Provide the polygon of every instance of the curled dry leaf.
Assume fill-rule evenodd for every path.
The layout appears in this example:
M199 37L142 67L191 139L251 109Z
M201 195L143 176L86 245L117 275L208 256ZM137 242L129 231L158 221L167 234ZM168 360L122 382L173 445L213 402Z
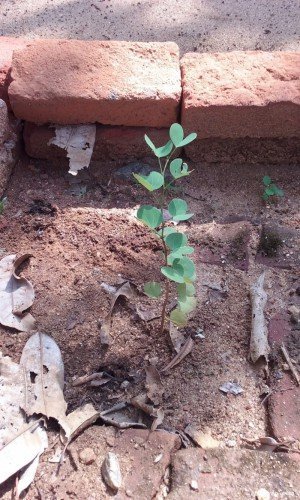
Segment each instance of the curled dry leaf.
M133 289L129 282L125 282L114 294L111 301L110 309L108 313L104 319L101 324L100 335L100 340L103 345L110 345L111 343L110 328L111 330L111 319L113 310L118 298L121 296L124 296L129 299L133 298L135 294Z
M190 337L189 337L178 353L168 365L161 370L162 372L166 372L180 363L192 350L194 345L194 340Z
M135 407L139 409L148 415L154 418L154 419L151 426L151 430L153 431L163 422L164 416L164 411L160 408L155 408L154 405L147 403L147 396L146 394L142 394L140 395L135 397L131 399L131 404Z
M162 397L164 392L164 388L161 379L160 375L157 369L154 365L151 364L145 368L146 374L146 382L145 386L147 391L147 396L155 405L159 405L162 401Z
M24 401L21 406L27 415L41 414L49 418L55 418L67 433L68 427L66 420L66 414L67 404L64 398L63 392L64 382L64 366L59 347L52 338L43 333L36 333L30 337L25 346L22 353L20 364L24 372L25 384L26 389Z
M100 415L98 411L94 408L92 404L87 404L78 408L71 413L67 415L64 424L64 434L62 437L63 442L68 443L77 435L83 430L91 425L98 419Z
M106 424L114 426L121 429L125 429L133 427L136 428L146 428L146 425L140 422L137 422L127 415L124 410L126 409L128 403L118 403L111 408L100 413L100 417Z
M182 331L183 330L178 329L170 320L169 329L169 333L172 344L176 353L179 353L181 348L185 341L185 337Z
M264 358L267 362L270 349L268 342L268 331L264 311L267 300L267 294L263 287L264 283L265 273L262 273L256 282L250 287L250 292L252 307L252 319L250 345L250 358L253 363L256 363L260 358Z
M10 255L3 258L0 262L0 323L5 326L11 327L21 331L32 331L35 325L35 321L33 317L30 313L23 313L33 304L34 298L34 291L30 282L23 277L17 276L16 272L21 263L28 259L29 255L25 254L17 259L15 255Z

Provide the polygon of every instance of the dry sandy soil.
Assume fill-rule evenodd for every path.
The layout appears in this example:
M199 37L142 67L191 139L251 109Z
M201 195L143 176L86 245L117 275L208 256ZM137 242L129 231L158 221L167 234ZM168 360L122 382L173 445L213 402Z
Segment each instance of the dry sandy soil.
M297 0L270 1L266 0L135 0L21 0L0 0L0 35L34 38L48 38L111 39L153 41L176 41L182 52L192 51L265 50L299 50L299 5Z
M159 307L139 293L135 299L119 301L114 311L111 332L113 342L108 349L100 345L99 322L107 314L111 297L100 284L118 285L125 280L130 280L138 290L145 281L159 278L159 244L136 219L134 214L139 205L149 201L143 191L130 182L121 180L103 167L82 173L75 179L64 169L24 158L16 168L7 190L8 204L1 220L1 255L30 253L32 256L22 272L34 285L36 296L31 312L37 320L38 330L50 334L61 348L66 370L65 393L70 411L85 403L92 402L101 411L143 392L145 384L145 366L149 359L161 370L174 356L168 333L160 334L158 320L143 322L134 311L136 303L146 310ZM299 282L299 168L292 166L227 165L190 165L196 169L191 177L182 183L178 195L184 197L195 215L190 223L180 223L195 248L194 258L197 269L197 309L184 333L193 337L195 342L192 351L178 366L162 376L164 387L163 408L166 415L161 428L171 431L182 431L189 423L209 432L225 446L243 446L243 438L254 438L269 434L266 406L262 404L264 383L268 382L262 369L256 368L248 361L251 314L249 288L262 270L266 271L265 287L268 294L267 319L295 304L295 291ZM0 349L17 363L29 334L19 333L0 327ZM262 176L269 174L286 193L276 204L264 205L262 201ZM100 387L73 387L72 383L77 377L102 370L112 377L111 381ZM49 476L41 474L36 487L32 486L29 498L59 498L53 492L57 486L52 484ZM281 243L275 256L267 257L268 249L259 250L260 235L263 227L279 236ZM240 396L224 395L218 388L227 381L236 382L244 389ZM41 458L49 473L48 457L51 450ZM203 330L204 338L195 335Z

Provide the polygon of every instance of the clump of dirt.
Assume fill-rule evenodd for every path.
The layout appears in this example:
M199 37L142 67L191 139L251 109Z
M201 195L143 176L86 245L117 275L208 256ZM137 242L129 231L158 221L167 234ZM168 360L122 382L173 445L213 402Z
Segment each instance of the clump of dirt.
M278 251L283 245L283 241L280 235L274 230L269 229L263 226L261 233L258 247L258 251L264 256L269 257L274 257L277 255Z

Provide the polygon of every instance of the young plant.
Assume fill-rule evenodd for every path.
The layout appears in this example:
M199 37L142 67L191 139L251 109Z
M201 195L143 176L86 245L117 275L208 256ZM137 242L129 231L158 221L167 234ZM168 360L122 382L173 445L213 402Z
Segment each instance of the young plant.
M7 198L5 197L1 200L0 201L0 215L3 214L7 201Z
M274 183L270 177L266 175L266 176L263 177L262 181L265 188L262 197L264 201L267 201L273 197L283 197L284 193L282 189L281 189Z
M136 180L145 188L156 195L157 206L147 205L142 205L137 212L137 218L143 222L161 241L163 253L163 264L161 268L161 272L164 278L164 284L152 281L144 285L144 291L149 297L156 299L164 295L161 316L161 332L163 332L167 314L167 309L172 284L176 286L177 296L177 305L170 315L170 320L178 327L184 327L188 322L188 314L196 307L195 288L193 284L196 278L195 266L193 262L188 256L194 252L193 248L188 245L188 239L185 234L166 224L167 220L176 222L185 221L191 218L193 214L189 213L186 201L179 198L173 198L167 205L167 198L175 182L191 173L186 163L180 158L171 159L177 149L187 145L197 138L197 133L192 133L184 138L184 132L181 124L175 123L170 127L169 133L170 139L163 147L156 147L146 134L145 141L158 160L159 171L153 171L148 175L133 174Z

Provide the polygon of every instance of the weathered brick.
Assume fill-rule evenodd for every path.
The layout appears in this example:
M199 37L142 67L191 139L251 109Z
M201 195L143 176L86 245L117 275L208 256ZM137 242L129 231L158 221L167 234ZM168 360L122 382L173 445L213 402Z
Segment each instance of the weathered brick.
M139 127L124 127L104 126L98 125L96 131L96 137L93 155L92 156L92 162L105 159L116 160L123 160L138 159L152 155L144 139L144 134L148 133L152 140L157 146L161 146L167 142L169 136L168 129L155 129ZM50 160L55 160L67 157L67 151L52 144L48 146L48 142L55 136L55 131L53 127L45 125L40 126L26 122L24 128L24 142L27 154L34 158Z
M198 132L198 139L213 138L251 138L292 137L300 135L300 53L294 52L237 52L223 53L187 53L181 61L183 90L182 113L182 123L187 132L194 131ZM197 160L197 140L187 148L189 155Z
M5 37L0 37L0 99L4 100L9 107L8 91L8 87L11 80L10 74L11 68L12 59L13 51L24 48L29 42L21 38Z
M14 52L12 66L12 82L9 88L9 96L12 108L17 117L39 124L48 123L68 124L91 123L96 122L113 125L166 127L177 120L178 111L181 94L181 84L178 46L172 42L160 43L122 42L116 41L41 40L34 42L23 50Z
M17 143L19 128L14 118L9 116L6 104L3 100L0 99L0 199L3 194L17 158Z

